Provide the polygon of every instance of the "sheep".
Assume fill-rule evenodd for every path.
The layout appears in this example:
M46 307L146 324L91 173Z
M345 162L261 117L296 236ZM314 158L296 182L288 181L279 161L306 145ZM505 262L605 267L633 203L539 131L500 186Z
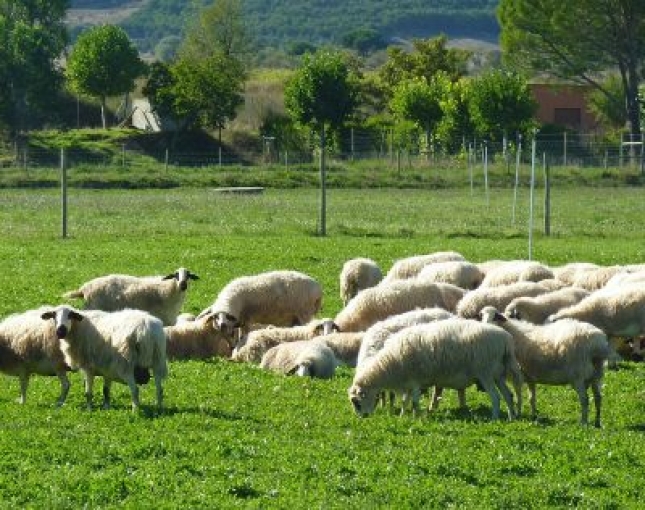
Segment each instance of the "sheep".
M645 270L638 270L633 272L627 271L617 273L609 279L605 285L604 289L618 288L622 286L634 283L645 283Z
M491 287L504 286L522 281L528 281L539 282L540 280L549 279L554 277L553 271L545 265L535 261L519 260L504 263L488 271L482 281L480 287Z
M572 286L574 280L577 275L590 269L596 269L600 267L596 264L587 262L574 262L559 266L553 267L554 277L569 286Z
M589 291L594 291L603 288L612 277L620 273L624 272L624 267L617 265L612 266L602 267L580 271L575 274L572 280L572 286L585 289Z
M610 339L610 346L612 350L609 360L610 367L615 368L620 357L616 351L624 339L635 338L645 334L645 292L641 284L635 283L616 288L606 288L594 292L575 305L562 309L548 317L546 322L551 323L566 319L575 319L590 323L602 330Z
M359 292L364 289L372 287L378 284L383 278L382 271L375 261L367 258L356 258L347 261L343 266L340 275L340 296L344 306Z
M113 312L106 312L98 310L87 310L82 313L70 306L60 305L42 313L41 318L46 321L53 320L55 325L55 331L67 364L73 369L78 368L84 374L87 408L92 408L93 378L97 375L103 376L103 408L109 408L111 382L114 380L128 384L131 394L133 412L139 408L139 390L137 384L146 384L150 377L148 369L152 368L155 381L157 406L160 410L163 406L163 380L167 377L166 340L162 321L143 311L129 309Z
M385 282L390 282L396 280L412 278L416 276L426 265L434 263L452 261L465 261L464 256L459 253L452 251L447 251L443 252L437 252L425 255L421 255L409 257L397 260L392 266L383 280Z
M464 318L476 319L479 313L484 306L489 305L494 306L498 309L504 309L514 299L518 297L525 296L534 297L549 292L550 289L540 283L526 281L498 287L480 287L467 293L459 303L456 310L457 315Z
M280 344L268 350L263 356L260 364L261 368L278 372L288 375L308 376L314 378L328 379L333 377L338 363L331 348L322 341L298 341Z
M166 356L168 360L207 359L214 357L230 358L232 351L230 339L225 337L221 332L215 329L212 315L196 320L179 322L173 326L164 327L166 338Z
M137 277L128 275L114 274L93 279L81 285L79 289L65 293L63 297L67 299L80 298L84 300L84 309L93 309L107 311L116 311L129 308L143 310L162 320L166 326L175 324L185 299L189 280L195 280L200 279L197 275L184 268L180 268L174 272L164 277L160 276Z
M508 317L525 321L535 324L543 324L549 316L561 309L575 304L591 294L584 289L572 287L567 287L562 289L533 297L520 297L513 299L505 309L504 314Z
M25 404L30 377L33 374L52 376L57 376L61 386L61 391L56 403L58 408L65 403L70 387L70 383L67 373L70 368L66 363L52 324L42 322L40 315L50 307L44 307L39 309L27 311L11 315L0 322L0 372L18 377L20 384L20 404Z
M505 381L507 374L513 374L517 389L521 383L521 373L514 355L511 335L499 327L467 319L453 318L432 323L412 326L396 333L371 361L356 370L352 384L348 391L349 399L357 415L363 417L372 413L379 393L383 390L416 391L422 387L436 386L463 390L472 384L479 383L489 395L492 403L492 419L498 419L500 403L498 388L507 404L509 419L513 419L515 414L512 395ZM413 401L414 409L418 408L418 402Z
M323 336L317 337L313 340L322 341L331 348L336 358L340 364L350 367L356 367L359 350L361 346L364 332L336 332Z
M234 348L232 356L232 361L256 363L259 363L265 352L271 348L281 343L308 340L328 334L337 329L333 319L322 319L314 320L305 325L289 327L278 327L270 326L255 330L250 332L241 339Z
M601 406L602 400L601 387L604 364L610 354L610 348L607 337L600 329L588 323L570 319L547 325L535 325L520 321L506 318L493 307L485 307L481 313L483 322L497 324L513 336L515 354L522 371L524 379L529 387L532 418L537 417L536 392L536 384L561 385L571 385L578 395L581 408L581 425L587 425L589 408L588 387L592 388L596 413L594 423L596 427L601 427ZM518 414L521 414L521 398L518 405Z
M249 332L253 323L263 323L278 326L291 326L305 324L311 320L320 309L322 304L322 287L315 279L301 272L284 270L279 270L248 276L238 277L227 284L219 293L214 303L208 308L200 313L198 317L211 313L215 314L216 326L226 335L233 336L235 330L239 328L242 336Z
M424 267L417 276L418 279L436 282L449 283L468 290L477 288L485 277L477 265L466 261L449 261L430 264Z
M429 282L415 279L409 279L387 283L382 282L379 286L362 291L336 316L335 321L340 331L344 332L357 331L364 331L377 322L391 316L419 308L424 308L437 306L452 312L466 293L464 289L450 284Z

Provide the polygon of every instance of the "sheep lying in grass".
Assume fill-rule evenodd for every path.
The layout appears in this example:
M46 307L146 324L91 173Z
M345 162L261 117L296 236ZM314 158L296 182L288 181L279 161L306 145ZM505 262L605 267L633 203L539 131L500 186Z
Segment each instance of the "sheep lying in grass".
M356 367L359 350L361 346L364 332L335 332L327 335L316 337L314 340L323 342L331 348L338 363L350 367Z
M268 350L264 355L260 364L260 368L276 371L288 375L308 376L314 378L328 379L333 377L338 363L331 348L321 341L316 340L312 341L302 341L283 343Z
M561 281L569 286L573 286L574 279L581 273L591 269L596 269L600 267L596 264L587 262L573 262L561 266L557 266L552 268L554 274L554 278Z
M385 277L383 282L391 282L396 280L407 279L416 277L421 270L427 265L435 263L453 261L465 261L464 256L459 253L452 251L445 251L443 252L437 252L425 255L412 256L395 261Z
M68 299L77 298L84 299L84 309L93 309L107 311L116 311L130 308L146 311L162 320L165 326L175 324L185 299L189 280L197 280L198 276L183 267L165 277L159 276L140 277L114 274L93 279L83 284L78 290L68 292L63 296Z
M517 384L521 383L521 373L514 355L511 335L499 327L465 319L453 318L403 329L394 335L387 344L372 360L356 370L352 386L348 389L349 398L357 415L362 417L373 413L378 394L385 389L418 394L418 388L436 386L462 390L478 382L489 395L492 405L492 419L498 419L500 404L498 388L507 404L509 420L514 418L513 397L505 381L506 375L512 373ZM418 410L418 402L413 401L413 408Z
M382 271L376 262L367 258L356 258L347 261L343 266L340 275L340 296L344 306L360 291L377 285L383 278Z
M374 324L391 316L396 315L419 308L439 307L450 311L454 311L458 303L466 293L464 289L450 284L429 282L415 278L387 283L383 282L378 286L361 292L336 316L335 321L341 332L364 331Z
M161 409L163 405L163 390L162 383L167 375L166 350L166 338L162 322L148 313L137 310L125 310L114 312L87 310L82 313L69 306L59 306L41 313L42 320L53 320L58 339L67 364L73 368L79 368L85 377L87 407L92 408L93 379L97 374L104 378L103 395L103 408L110 407L110 389L112 380L128 384L131 394L133 411L139 408L139 390L137 384L146 384L150 377L148 369L152 368L156 388L157 406Z
M456 310L457 315L464 318L476 319L484 306L491 305L498 309L504 309L513 299L524 296L533 297L549 292L551 289L539 283L531 282L518 282L507 286L493 287L481 287L472 291L468 292L458 304Z
M319 336L326 335L337 329L336 325L332 319L315 319L309 323L301 326L285 327L278 327L270 326L255 330L250 332L240 340L233 351L232 360L242 362L259 363L262 357L266 351L275 346L282 343L309 340Z
M318 282L308 275L295 271L284 270L267 272L251 276L240 277L230 281L220 292L212 306L200 313L199 317L211 313L215 315L217 327L226 334L232 337L236 328L240 328L242 336L249 332L252 324L257 323L279 326L294 326L308 323L320 309L322 304L322 288Z
M46 307L36 310L31 310L18 314L11 315L0 322L0 372L18 377L20 384L20 403L25 404L30 375L34 374L50 376L56 375L60 381L61 387L60 395L57 401L57 406L63 406L69 391L70 384L67 374L69 367L66 363L52 324L44 323L41 318L41 314L50 307Z
M468 290L477 288L482 282L484 275L477 265L466 261L449 261L444 262L429 264L422 269L417 276L417 278L435 282L449 283Z
M604 364L610 353L607 337L600 329L588 323L572 320L563 320L547 325L535 325L507 318L492 307L485 307L481 313L483 322L497 324L513 336L515 354L530 392L531 413L533 418L537 417L536 384L561 385L571 385L578 395L581 408L581 424L587 425L589 405L588 388L592 388L596 413L594 423L596 427L601 427L601 387ZM518 402L518 414L521 414L521 398Z
M590 268L586 270L578 271L574 276L572 282L572 286L585 289L589 291L595 291L603 288L611 278L618 274L625 272L623 266L615 265L604 267Z
M519 297L512 300L506 308L504 313L508 317L525 321L535 324L543 324L549 316L561 309L576 304L591 294L584 289L572 287L567 287L562 289L544 294L534 297Z
M208 359L214 357L230 358L232 351L230 339L215 329L213 315L208 315L198 320L178 322L176 325L163 327L166 334L166 355L168 360Z
M483 279L481 283L481 287L493 287L504 286L523 281L530 281L537 282L541 280L553 278L554 276L553 271L547 266L538 262L523 260L516 260L504 263L488 271Z

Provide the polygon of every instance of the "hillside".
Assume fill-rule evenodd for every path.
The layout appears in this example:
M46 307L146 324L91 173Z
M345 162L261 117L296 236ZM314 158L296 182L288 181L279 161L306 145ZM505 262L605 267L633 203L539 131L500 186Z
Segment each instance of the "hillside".
M259 48L284 48L296 42L305 42L317 45L337 42L345 35L357 29L368 27L377 30L386 41L416 37L431 37L443 32L451 38L468 38L496 42L499 29L495 15L498 0L400 0L394 3L387 0L357 0L350 2L343 0L245 0L248 30ZM142 52L151 52L163 41L167 43L181 36L185 23L194 13L194 4L210 4L207 0L188 1L176 0L73 0L69 20L73 32L92 23L92 10L96 16L96 22L114 22L124 27Z

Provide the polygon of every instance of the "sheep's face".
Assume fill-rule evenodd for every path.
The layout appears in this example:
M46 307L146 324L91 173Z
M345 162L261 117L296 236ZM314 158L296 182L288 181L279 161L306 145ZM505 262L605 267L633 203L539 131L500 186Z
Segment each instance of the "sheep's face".
M321 319L314 329L314 333L317 335L326 335L330 334L334 332L339 332L340 330L339 326L335 323L333 319L329 318Z
M232 315L225 312L220 312L215 315L214 322L215 328L221 331L225 335L229 337L233 337L235 329L240 326L239 321Z
M504 322L507 320L505 316L498 311L492 306L485 306L479 313L478 317L481 322L493 324L498 323Z
M44 313L40 317L44 320L54 320L56 334L58 339L65 339L71 330L73 321L79 321L83 320L83 316L72 308L65 306L63 306Z
M377 401L378 391L374 390L366 390L355 384L348 390L349 399L353 407L356 414L360 417L366 417L373 413Z
M185 268L180 268L174 273L170 274L162 279L167 280L175 279L178 283L180 290L186 291L188 287L188 280L195 280L199 279L199 277Z

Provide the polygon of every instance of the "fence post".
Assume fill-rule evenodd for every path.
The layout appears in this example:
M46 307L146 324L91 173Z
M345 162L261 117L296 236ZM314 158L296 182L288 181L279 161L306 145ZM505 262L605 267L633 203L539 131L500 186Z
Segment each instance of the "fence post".
M487 141L483 143L484 148L483 153L484 153L483 157L484 169L484 180L486 200L486 203L488 206L490 201L489 196L488 169L488 143Z
M516 217L516 213L517 197L519 185L519 173L521 160L522 142L522 137L521 133L518 137L518 141L516 159L515 181L514 192L513 204L512 211L512 225L515 225Z
M67 238L67 173L65 157L65 149L61 147L60 154L61 185L61 209L62 231L62 237L63 239Z
M533 223L534 201L535 175L536 149L536 135L534 132L532 143L531 166L530 193L529 215L528 252L528 260L532 260L533 236Z
M645 133L641 133L641 149L640 168L641 176L645 174Z
M568 161L567 152L567 133L565 130L563 133L563 166L567 166Z
M550 236L550 167L547 161L546 157L546 153L544 153L543 158L543 164L545 180L544 212L544 230L546 236Z
M169 162L169 151L167 147L165 151L164 164L164 168L166 172L168 170Z
M126 164L126 148L124 143L122 146L122 167L125 168Z

